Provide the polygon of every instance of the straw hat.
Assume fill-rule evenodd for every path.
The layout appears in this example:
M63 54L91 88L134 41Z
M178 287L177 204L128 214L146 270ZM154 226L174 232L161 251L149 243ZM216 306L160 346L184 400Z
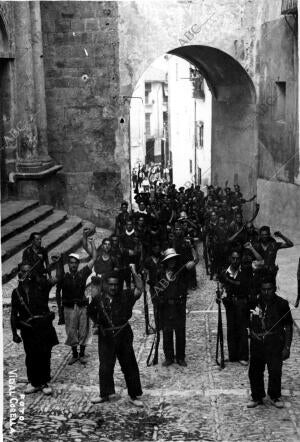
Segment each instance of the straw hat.
M181 214L180 215L178 219L179 221L186 220L188 218L186 213L187 212L183 211L179 213Z
M164 257L162 261L163 262L169 259L180 256L178 253L177 254L174 248L169 248L164 251Z

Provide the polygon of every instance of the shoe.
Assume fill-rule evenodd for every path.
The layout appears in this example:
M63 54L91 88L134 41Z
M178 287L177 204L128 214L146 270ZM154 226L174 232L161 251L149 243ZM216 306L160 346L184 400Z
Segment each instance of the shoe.
M117 400L121 399L121 395L116 393L112 393L114 394L109 394L109 400Z
M270 404L274 406L279 409L284 408L284 404L282 400L279 398L275 399L271 399L270 397Z
M91 399L91 403L96 404L100 403L109 402L109 397L103 397L97 396L99 397L93 398Z
M30 384L28 384L24 392L24 394L31 394L37 392L41 390L41 387L35 387Z
M239 363L243 366L248 366L248 361L243 360L239 360Z
M140 408L144 407L144 406L143 402L135 397L136 398L133 398L129 397L128 401L133 405L137 407L141 407Z
M177 364L184 367L187 367L187 362L186 364L185 360L179 360L178 359Z
M52 393L52 388L47 385L49 384L46 384L42 386L42 392L46 395L51 395Z
M263 405L263 401L262 399L260 400L255 400L257 401L252 400L247 404L247 408L254 408L260 405Z
M174 361L166 359L162 364L163 367L167 367L173 364Z
M68 365L73 365L77 360L78 362L78 355L77 357L73 356L72 356L68 363Z
M87 356L81 356L79 357L79 361L82 365L86 365L88 361L86 357Z

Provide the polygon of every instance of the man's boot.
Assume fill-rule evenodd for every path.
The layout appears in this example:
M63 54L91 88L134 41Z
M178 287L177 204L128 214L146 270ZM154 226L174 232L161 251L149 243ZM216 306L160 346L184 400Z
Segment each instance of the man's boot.
M86 365L87 363L87 358L85 356L85 346L81 345L80 346L79 360L81 364Z
M68 365L73 365L78 359L78 355L77 346L73 346L72 349L72 356L68 363Z

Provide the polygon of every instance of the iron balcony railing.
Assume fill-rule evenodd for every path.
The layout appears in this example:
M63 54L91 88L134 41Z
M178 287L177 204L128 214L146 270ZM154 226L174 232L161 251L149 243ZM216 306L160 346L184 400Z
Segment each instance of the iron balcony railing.
M297 0L282 0L281 13L283 15L289 14L293 14L297 13Z

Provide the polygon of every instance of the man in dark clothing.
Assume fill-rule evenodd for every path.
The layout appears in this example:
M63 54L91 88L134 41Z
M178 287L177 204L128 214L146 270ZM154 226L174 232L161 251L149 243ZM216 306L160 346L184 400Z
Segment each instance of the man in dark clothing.
M293 242L286 237L280 232L275 232L273 235L283 240L283 242L279 242L272 238L269 226L264 226L260 228L260 239L258 244L256 248L257 252L260 254L264 261L264 268L267 272L271 272L275 277L278 270L276 263L277 253L281 249L293 247Z
M52 324L54 317L54 313L50 311L48 305L50 288L57 282L55 278L48 280L37 273L31 273L31 265L23 261L19 267L19 280L18 287L12 291L11 314L11 325L13 336L13 342L18 343L23 342L26 357L25 361L27 370L27 375L29 383L25 391L26 395L32 393L42 390L44 394L48 395L52 393L52 389L47 385L51 378L50 372L51 360L51 351L53 346L58 344L57 336L54 328ZM17 332L18 328L21 332L21 339Z
M252 397L252 401L246 406L250 409L262 404L265 396L264 381L264 375L265 365L267 365L269 377L268 388L268 395L270 399L270 403L277 408L283 408L284 405L281 399L281 390L282 362L289 358L293 332L293 321L288 302L275 294L276 288L274 277L271 273L270 277L265 277L261 283L261 292L251 311L250 326L250 358L249 375Z
M94 270L97 276L104 278L106 277L108 273L110 273L114 270L116 270L118 264L117 263L113 257L111 253L111 247L112 249L111 240L108 238L104 238L102 242L101 246L97 251L97 257L94 266ZM91 250L88 249L90 254L91 254Z
M126 223L126 228L124 233L120 237L120 245L123 255L123 260L125 269L123 273L125 282L127 288L130 288L131 282L131 273L129 267L130 264L135 264L137 267L140 263L138 262L140 249L138 242L136 239L136 233L134 229L133 222L131 219L128 219Z
M252 274L246 269L243 271L241 267L241 256L239 252L234 251L231 253L230 260L231 264L225 272L220 276L220 281L225 286L226 296L223 301L226 310L227 328L227 339L229 358L230 363L238 361L242 365L248 365L248 335L247 331L248 323L248 306L251 284Z
M93 241L91 241L92 260L80 270L78 270L80 260L77 254L71 253L68 258L69 272L61 276L58 281L61 287L62 293L61 301L64 309L64 315L67 338L65 344L72 347L72 357L69 362L69 366L73 364L79 359L80 363L85 364L87 363L85 356L85 347L89 337L89 323L87 313L87 308L88 300L85 295L86 281L91 273L97 256L97 252ZM88 232L84 230L83 233L85 240ZM77 348L79 344L80 350L79 356Z
M99 330L98 337L99 365L100 396L92 399L92 403L98 403L107 402L111 395L115 395L115 390L113 374L116 361L118 358L126 382L130 403L141 408L143 404L139 399L142 394L138 365L135 356L133 346L133 333L129 321L132 315L132 310L135 303L142 293L142 282L140 278L136 273L133 264L131 267L135 286L135 290L120 290L118 276L110 276L107 281L107 290L101 292L100 280L96 277L92 278L92 300L88 307L88 313L94 323L98 324Z
M33 270L35 274L36 273L43 275L48 274L51 278L51 273L49 263L47 250L41 246L42 239L40 234L34 231L30 236L31 245L24 250L22 258L22 262L27 262L31 267L35 266Z
M195 267L195 261L189 261L180 266L179 254L174 249L170 248L165 251L163 261L164 267L158 276L158 280L154 288L158 300L160 312L159 312L161 327L163 331L163 347L165 356L165 360L162 365L166 367L173 363L175 357L179 365L186 367L185 356L186 330L186 310L187 288L184 271L189 271ZM174 353L174 348L173 335L175 331L176 341L176 356Z
M115 225L115 232L118 236L119 235L123 234L125 230L126 222L130 217L130 215L128 212L128 204L125 200L121 205L121 212L117 215Z

